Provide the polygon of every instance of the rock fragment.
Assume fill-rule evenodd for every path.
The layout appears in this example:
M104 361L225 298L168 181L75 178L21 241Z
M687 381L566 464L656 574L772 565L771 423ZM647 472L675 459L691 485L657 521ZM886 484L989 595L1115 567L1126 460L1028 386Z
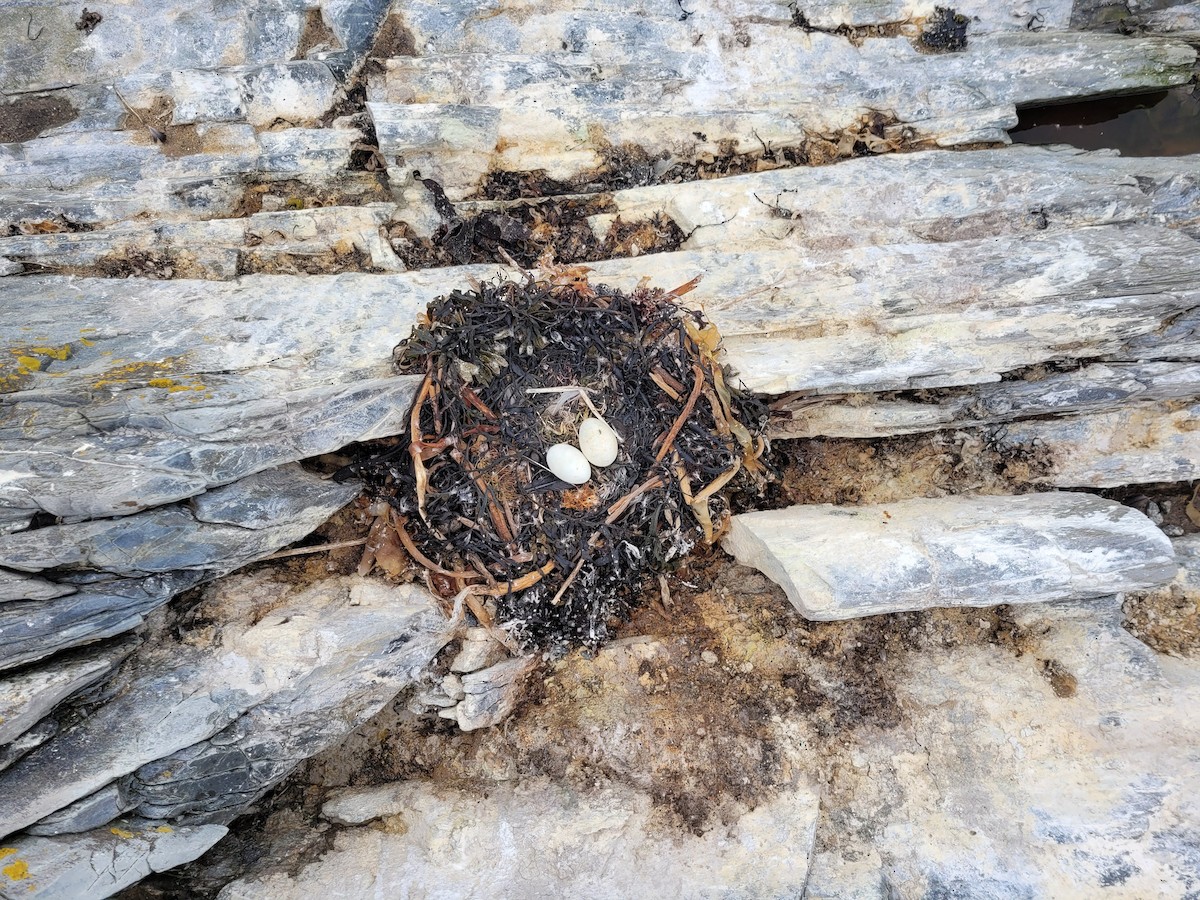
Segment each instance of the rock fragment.
M831 620L940 607L1016 604L1094 597L1155 586L1174 578L1176 566L1170 541L1137 510L1088 494L1061 492L1015 496L967 496L912 500L867 507L803 506L734 516L723 546L742 564L754 566L781 586L794 606L808 619Z
M359 581L334 579L290 596L291 588L278 584L275 593L291 602L260 619L227 624L219 645L211 650L182 646L173 649L171 667L154 666L86 718L25 755L0 776L0 833L8 834L40 820L124 776L137 772L128 793L146 807L170 813L232 817L306 757L363 721L415 677L445 641L445 620L423 589L358 591L359 605L350 605L350 591Z
M29 729L61 701L105 677L137 646L137 640L124 640L66 657L59 657L48 666L25 670L7 677L0 677L0 744L7 744Z

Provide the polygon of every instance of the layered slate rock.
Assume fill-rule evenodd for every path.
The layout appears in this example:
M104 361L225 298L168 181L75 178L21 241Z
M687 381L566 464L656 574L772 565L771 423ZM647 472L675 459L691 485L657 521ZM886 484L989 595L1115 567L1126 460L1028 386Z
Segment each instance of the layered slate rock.
M137 641L123 640L57 658L51 667L28 669L6 677L0 677L0 745L9 743L30 729L60 702L111 674L118 664L135 649Z
M421 675L424 668L449 637L450 629L426 590L409 584L397 587L354 579L329 581L301 596L319 596L320 591L346 597L354 620L331 623L343 642L358 637L363 643L307 673L286 690L261 703L211 738L143 766L122 782L122 798L142 815L191 823L210 822L228 823L284 778L303 760L327 749L375 713ZM221 590L235 592L237 585L226 585ZM376 643L366 640L374 630Z
M865 507L803 506L733 516L723 547L739 562L759 569L784 589L790 601L807 619L832 620L939 607L1032 603L1101 596L1163 584L1175 576L1176 564L1170 542L1146 517L1131 508L1087 494L1051 493L1012 496L918 499Z
M108 897L156 872L164 871L198 858L228 832L226 828L214 825L178 828L141 820L127 820L109 828L103 828L67 838L24 836L6 841L0 852L0 896L6 900L79 897L100 898Z
M930 53L919 37L929 9L912 9L859 38L812 29L801 6L716 4L685 11L667 4L600 4L579 10L542 2L516 12L416 4L405 10L406 24L421 55L390 60L384 71L369 78L369 108L384 154L443 183L452 200L476 193L492 171L536 171L563 183L601 170L623 152L644 161L646 181L669 170L675 161L800 144L809 135L831 135L860 126L864 111L876 111L883 123L873 137L880 143L926 142L940 146L1008 141L1006 130L1016 124L1016 107L1056 100L1160 88L1188 81L1196 52L1184 43L1156 37L1134 41L1120 35L1062 31L1051 10L1051 30L1029 31L1014 13L968 24L969 35L957 52ZM879 22L880 9L873 3L857 15ZM852 15L842 3L828 17Z
M345 793L327 804L324 815L336 821L355 825L375 819L405 823L403 828L356 827L341 831L330 851L294 877L280 873L234 882L221 891L220 900L307 898L324 892L354 898L410 892L458 896L654 896L680 898L714 894L788 896L803 892L818 815L817 795L803 785L701 835L673 835L660 830L648 795L611 784L585 793L542 779L528 779L519 784L505 783L490 786L486 796L413 782ZM496 840L499 834L521 835L519 840Z
M297 591L282 583L268 583L258 591L278 607L259 619L253 606L242 611L242 620L229 623L213 647L175 646L166 665L160 660L133 675L107 703L0 773L0 829L6 834L26 827L136 772L132 796L166 814L198 809L210 813L219 809L226 822L287 773L294 765L373 713L414 677L448 638L446 621L426 592L416 588L351 592L353 580L334 581ZM178 769L145 766L177 755ZM84 802L81 815L105 803L104 796ZM112 802L106 809L132 808L127 802ZM232 795L209 794L215 786Z
M358 494L359 486L335 484L292 465L260 473L206 493L188 505L163 506L137 515L66 525L57 525L0 536L0 564L18 570L44 573L66 583L74 592L60 597L9 601L0 605L0 671L38 660L63 650L113 636L140 626L146 614L189 587L255 560L307 535Z

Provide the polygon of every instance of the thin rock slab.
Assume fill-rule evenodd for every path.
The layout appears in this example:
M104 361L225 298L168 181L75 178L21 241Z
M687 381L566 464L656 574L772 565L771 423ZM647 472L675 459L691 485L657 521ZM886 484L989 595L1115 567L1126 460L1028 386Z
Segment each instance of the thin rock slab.
M872 438L1011 422L1022 418L1112 411L1114 407L1152 400L1185 400L1200 396L1200 366L1195 362L1097 363L1072 371L965 387L932 398L890 394L875 396L856 394L849 398L808 395L776 409L792 416L772 418L771 433L773 438L808 438L824 436L856 438Z
M1031 603L1093 597L1152 587L1172 580L1177 569L1170 541L1141 512L1089 494L1064 493L919 499L867 507L803 506L734 516L722 546L741 564L755 567L781 586L796 609L808 619L834 620L929 608Z
M608 782L586 793L538 779L489 785L486 791L445 789L419 781L345 793L325 805L325 815L336 821L356 824L382 817L392 828L356 827L339 833L332 850L294 876L280 872L234 882L221 891L220 900L282 900L328 895L350 899L388 896L487 897L623 897L690 898L704 896L787 897L802 894L817 823L818 795L806 786L795 788L726 824L718 824L699 836L658 821L650 795Z
M482 670L463 675L461 680L464 697L452 710L444 710L438 714L448 719L452 713L462 731L470 731L495 725L507 718L518 702L525 688L527 680L538 664L538 656L524 656L519 658L503 661Z
M57 837L23 836L7 841L0 851L0 896L4 900L66 900L70 898L106 898L156 872L162 872L196 859L223 837L229 830L221 826L179 827L146 820L128 820L109 828L102 828L76 835Z
M1110 411L1059 419L1023 421L1008 426L1000 438L1000 448L1048 447L1053 453L1053 465L1048 472L1035 478L1039 483L1063 487L1103 488L1142 483L1184 481L1200 478L1200 402L1178 402L1172 403L1139 403Z
M25 670L0 679L0 744L8 744L34 725L62 701L104 678L137 646L137 640L122 640L64 658L60 657L45 666Z
M50 569L65 571L85 569L123 576L177 573L190 570L229 571L307 535L360 493L360 485L331 482L293 465L260 472L192 499L191 505L171 505L120 518L53 526L0 536L0 564L19 571L34 572Z
M43 659L64 650L92 643L127 632L141 625L150 611L166 603L179 593L204 580L206 574L198 570L134 578L92 577L73 594L49 600L17 601L0 605L0 670L10 669Z

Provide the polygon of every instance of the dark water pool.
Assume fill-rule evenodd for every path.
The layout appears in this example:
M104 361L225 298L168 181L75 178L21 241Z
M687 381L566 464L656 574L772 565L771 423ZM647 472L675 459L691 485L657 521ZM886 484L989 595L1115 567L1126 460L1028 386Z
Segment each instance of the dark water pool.
M1025 109L1019 112L1019 124L1009 133L1014 143L1031 144L1065 143L1083 149L1116 149L1126 156L1170 156L1200 153L1200 85L1186 85L1155 93Z

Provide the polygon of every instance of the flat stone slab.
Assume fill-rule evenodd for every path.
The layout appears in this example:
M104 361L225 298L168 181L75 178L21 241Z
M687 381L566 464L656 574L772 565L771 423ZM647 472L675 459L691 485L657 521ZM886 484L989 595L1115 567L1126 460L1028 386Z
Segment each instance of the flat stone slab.
M441 182L455 201L474 194L491 171L539 171L564 181L601 168L615 148L636 146L650 159L646 171L703 156L796 145L812 134L834 134L860 124L864 112L874 110L893 117L881 138L920 140L939 146L1008 141L1007 130L1017 124L1016 107L1074 98L1157 89L1189 80L1196 51L1181 41L1084 32L1025 32L1013 16L1006 30L980 34L973 19L962 52L929 54L915 45L919 24L879 18L876 3L858 14L893 26L893 33L854 42L844 36L798 28L784 4L765 4L752 13L742 5L711 5L680 13L668 4L646 4L637 9L603 2L579 10L539 2L519 12L418 5L405 13L421 53L394 59L368 79L371 114L384 155ZM907 10L902 19L929 14L924 8Z
M834 620L929 608L1031 603L1102 596L1160 585L1173 579L1177 568L1170 540L1142 514L1130 508L1086 493L1060 493L920 499L868 507L803 506L734 516L723 546L741 564L755 567L781 586L801 615L814 620Z
M807 876L818 811L818 794L801 785L729 823L716 825L701 836L669 831L656 822L649 795L611 784L590 792L579 792L540 778L489 785L487 791L453 791L417 781L349 792L326 804L325 815L339 822L359 823L382 817L392 828L357 827L342 831L333 849L292 878L282 873L231 883L220 893L220 900L282 900L327 895L356 900L382 896L479 897L655 897L676 900L706 896L799 897Z
M7 841L0 850L0 897L4 900L66 900L70 898L106 898L156 872L162 872L196 859L223 837L229 830L221 826L180 827L144 820L130 820L81 834L58 837L23 836Z

